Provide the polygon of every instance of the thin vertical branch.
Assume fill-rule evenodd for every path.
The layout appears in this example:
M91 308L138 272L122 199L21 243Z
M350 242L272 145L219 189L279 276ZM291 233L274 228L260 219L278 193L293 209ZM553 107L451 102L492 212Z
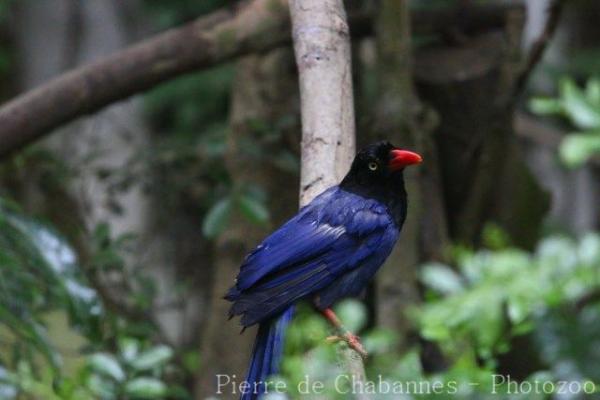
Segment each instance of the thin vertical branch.
M532 46L523 69L517 78L512 97L516 101L523 92L530 76L538 63L540 62L545 52L545 50L553 37L559 23L561 14L567 0L553 0L548 9L547 14L548 12L546 23L542 32Z
M300 85L302 125L302 161L300 199L302 205L306 204L317 194L340 181L348 170L355 152L355 135L349 30L342 0L320 0L290 1L294 46L299 73Z
M346 15L342 0L291 0L290 5L294 47L299 74L301 101L302 129L302 150L300 204L305 205L319 193L331 186L337 184L348 170L355 152L355 134L354 107L352 83L350 38ZM356 379L363 380L365 376L363 361L360 355L351 349L345 349L339 353L345 367Z

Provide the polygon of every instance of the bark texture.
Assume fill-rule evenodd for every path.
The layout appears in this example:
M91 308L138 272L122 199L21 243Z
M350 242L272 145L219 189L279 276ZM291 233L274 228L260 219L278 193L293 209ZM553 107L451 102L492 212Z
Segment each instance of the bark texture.
M355 152L354 103L353 99L349 29L342 1L331 0L327 1L316 0L312 1L291 1L290 6L295 53L299 75L302 117L302 162L300 186L300 205L306 204L325 189L338 183L348 171Z
M300 205L305 205L321 192L338 183L348 171L355 152L355 130L353 88L352 83L350 38L346 15L342 0L291 0L290 7L296 63L298 68L300 89L302 126L300 197ZM359 380L365 379L364 367L361 356L352 349L344 349L340 354L346 369ZM357 399L365 396L358 394Z

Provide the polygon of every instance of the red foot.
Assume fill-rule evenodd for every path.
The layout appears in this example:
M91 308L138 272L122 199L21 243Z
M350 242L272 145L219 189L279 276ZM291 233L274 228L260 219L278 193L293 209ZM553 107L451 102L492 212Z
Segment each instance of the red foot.
M367 351L363 347L359 337L350 332L346 332L344 335L344 339L350 347L360 354L365 359L368 355Z
M322 313L339 332L344 332L343 337L335 336L328 338L328 340L333 341L343 340L347 343L349 347L353 349L357 352L364 358L366 358L368 354L360 342L360 338L344 328L341 322L334 312L328 308L321 311Z

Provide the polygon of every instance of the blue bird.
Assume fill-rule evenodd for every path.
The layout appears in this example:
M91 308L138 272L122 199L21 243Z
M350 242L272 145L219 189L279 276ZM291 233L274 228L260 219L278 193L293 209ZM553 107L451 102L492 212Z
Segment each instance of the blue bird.
M392 146L389 142L377 142L361 150L356 156L348 173L340 184L324 191L248 254L241 267L234 285L224 298L233 303L229 313L230 317L241 316L241 324L245 328L258 323L259 327L246 380L251 388L240 396L242 400L257 399L265 390L265 382L269 376L277 373L282 354L285 331L294 313L294 305L301 300L310 300L338 329L342 325L330 307L341 298L359 295L389 255L398 238L407 213L407 197L404 184L403 171L405 167L423 161L418 154ZM361 354L366 355L357 337L347 331L344 339Z

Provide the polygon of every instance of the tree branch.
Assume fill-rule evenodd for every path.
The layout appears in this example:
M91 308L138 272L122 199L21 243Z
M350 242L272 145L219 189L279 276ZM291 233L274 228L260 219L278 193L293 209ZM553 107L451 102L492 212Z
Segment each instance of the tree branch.
M179 28L170 30L99 61L67 73L9 102L0 109L0 156L23 147L49 131L79 116L91 113L109 104L151 88L164 81L187 72L208 67L248 53L259 52L270 49L289 41L287 11L284 0L252 0L234 8L224 9Z
M300 184L300 204L305 205L322 191L338 183L348 170L355 152L355 138L354 111L350 57L349 29L343 4L338 0L310 0L311 5L302 3L298 0L293 0L290 4L295 54L298 68L300 84L302 127L302 166Z
M524 90L529 78L536 66L541 60L543 55L555 32L559 22L562 11L567 1L565 0L553 0L547 11L548 15L546 23L540 37L533 43L523 69L517 77L512 97L516 101Z
M246 54L266 51L290 42L287 0L248 0L236 7L221 10L178 28L172 29L96 62L70 71L37 88L23 94L0 107L0 157L20 149L60 126L78 117L92 113L112 103L150 89L161 83L185 73L210 67ZM451 25L466 31L488 29L501 25L506 11L523 5L513 1L507 3L451 7L433 11L413 10L415 33L443 32ZM371 35L373 15L367 11L351 16L353 35Z
M350 37L346 14L342 0L290 0L290 7L295 55L298 68L301 102L302 130L300 196L300 206L304 205L311 201L316 195L339 182L348 170L355 152L355 138L354 105L352 83ZM348 348L339 353L345 368L358 380L364 380L365 375L362 357L352 349Z

